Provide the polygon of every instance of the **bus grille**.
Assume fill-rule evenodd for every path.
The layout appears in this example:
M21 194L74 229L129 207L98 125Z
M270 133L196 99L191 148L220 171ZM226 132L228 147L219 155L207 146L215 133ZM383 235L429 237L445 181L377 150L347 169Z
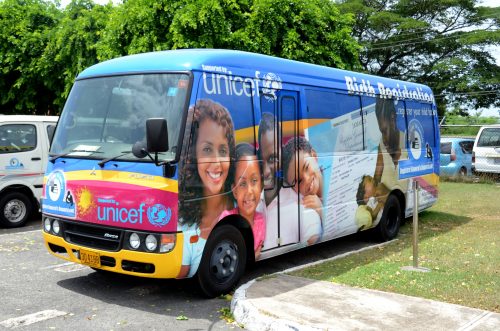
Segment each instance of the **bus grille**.
M64 227L64 237L67 242L91 248L101 249L109 251L118 251L121 246L122 233L118 230L111 230L108 228L104 228L73 223L65 222Z

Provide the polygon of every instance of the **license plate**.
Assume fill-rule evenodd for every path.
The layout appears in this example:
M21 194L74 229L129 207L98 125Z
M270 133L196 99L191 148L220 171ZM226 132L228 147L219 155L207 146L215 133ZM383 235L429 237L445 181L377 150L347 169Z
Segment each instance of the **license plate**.
M93 252L84 250L80 250L80 257L81 263L87 265L91 267L97 268L101 267L100 256L98 253Z

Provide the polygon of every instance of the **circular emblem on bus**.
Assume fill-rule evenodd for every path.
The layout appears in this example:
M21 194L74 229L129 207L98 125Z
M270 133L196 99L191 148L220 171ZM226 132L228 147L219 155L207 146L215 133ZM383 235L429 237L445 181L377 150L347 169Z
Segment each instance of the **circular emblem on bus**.
M163 226L168 224L171 218L172 213L170 208L165 206L161 204L154 204L156 205L150 207L147 209L147 213L148 219L151 224L155 226Z
M280 77L273 73L267 73L262 77L263 81L263 89L262 91L266 99L270 100L268 101L273 101L277 99L276 93L277 91L282 89L282 81Z
M48 195L52 201L58 201L61 195L61 192L64 192L65 187L64 189L65 182L64 177L62 173L58 171L57 171L50 174L47 183L47 187Z
M422 154L422 150L425 145L422 126L418 120L412 119L408 126L408 133L409 137L410 151L414 159L419 160Z

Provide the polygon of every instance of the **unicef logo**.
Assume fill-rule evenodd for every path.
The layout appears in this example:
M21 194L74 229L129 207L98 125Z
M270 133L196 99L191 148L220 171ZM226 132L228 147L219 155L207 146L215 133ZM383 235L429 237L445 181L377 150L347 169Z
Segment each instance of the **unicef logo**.
M65 187L64 189L65 182L63 174L61 172L57 171L50 174L50 175L47 182L47 187L48 195L52 201L58 201L61 195L61 192L64 192Z
M155 204L155 205L148 208L147 210L147 214L149 222L153 225L159 227L168 224L171 218L172 213L170 208L166 207L161 204Z
M263 81L263 93L266 99L270 100L268 101L273 101L277 99L276 92L277 90L281 90L282 88L282 81L280 77L273 73L268 73L262 77Z

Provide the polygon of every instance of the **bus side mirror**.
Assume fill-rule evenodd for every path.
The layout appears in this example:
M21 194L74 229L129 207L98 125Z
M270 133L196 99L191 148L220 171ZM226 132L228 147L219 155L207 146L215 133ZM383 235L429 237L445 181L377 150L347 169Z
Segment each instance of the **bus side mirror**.
M168 134L167 123L166 119L160 118L151 118L146 120L147 151L153 153L164 152L168 151L169 147L168 140Z

